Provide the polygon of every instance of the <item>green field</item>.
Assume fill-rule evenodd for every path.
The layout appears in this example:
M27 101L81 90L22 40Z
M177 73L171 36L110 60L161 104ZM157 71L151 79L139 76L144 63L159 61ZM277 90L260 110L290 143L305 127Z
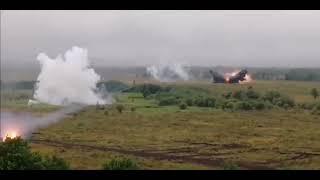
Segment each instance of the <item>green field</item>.
M235 111L231 112L216 108L191 106L182 111L178 106L159 106L155 99L144 99L141 93L125 93L117 95L117 103L104 109L98 109L94 106L88 107L81 112L73 115L47 128L39 130L39 134L31 138L33 151L39 151L43 154L54 154L65 159L75 169L101 169L103 163L116 156L125 156L135 160L142 169L228 169L232 166L242 169L320 169L320 116L299 108L284 109L276 108L269 110ZM195 92L204 92L217 97L227 91L232 91L240 89L244 90L251 86L258 92L263 93L269 90L276 90L291 97L298 103L307 103L316 102L309 93L312 88L320 88L320 83L312 82L277 81L259 81L252 84L237 85L215 84L210 84L206 82L198 82L166 84L177 89ZM11 101L1 104L2 108L20 110L32 109L22 104L26 101L22 100L19 106L19 101ZM40 105L29 111L34 112L40 111L44 113L50 112L57 108L46 105ZM126 108L120 114L115 107L120 103Z

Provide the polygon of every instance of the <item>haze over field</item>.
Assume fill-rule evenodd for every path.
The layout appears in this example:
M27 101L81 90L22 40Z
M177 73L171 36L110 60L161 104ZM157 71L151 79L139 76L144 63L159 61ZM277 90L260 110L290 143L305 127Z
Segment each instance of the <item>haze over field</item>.
M320 26L318 22L320 18L320 11L1 11L1 64L4 68L9 65L38 66L35 60L39 53L46 52L51 58L73 46L85 47L90 53L90 57L97 66L149 66L164 61L184 62L190 65L212 66L219 65L231 66L296 67L320 67L320 54L318 53L320 45Z

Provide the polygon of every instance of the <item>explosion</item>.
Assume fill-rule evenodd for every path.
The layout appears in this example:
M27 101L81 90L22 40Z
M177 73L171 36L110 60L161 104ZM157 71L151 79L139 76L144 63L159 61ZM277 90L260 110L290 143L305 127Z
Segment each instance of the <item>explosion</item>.
M40 53L37 58L41 66L41 71L38 77L34 97L37 101L54 105L67 105L72 103L91 104L95 104L99 101L99 104L103 104L110 103L103 99L102 99L100 94L95 92L97 91L96 85L101 79L100 77L90 65L87 49L77 47L73 47L65 53L64 58L59 55L58 57L51 59L45 53Z
M246 74L245 79L246 80L242 81L238 82L241 84L244 84L252 82L253 80L250 75Z
M230 78L231 78L237 75L240 71L241 70L237 70L235 71L234 71L230 73L225 73L225 74L224 76L227 83L230 83ZM241 81L240 79L239 83L242 84L248 83L252 82L252 79L250 75L246 74L244 78L246 80Z
M9 131L4 133L5 135L5 137L3 137L3 141L5 141L6 138L11 138L12 139L17 137L18 135L18 133L17 132L13 130L9 130Z

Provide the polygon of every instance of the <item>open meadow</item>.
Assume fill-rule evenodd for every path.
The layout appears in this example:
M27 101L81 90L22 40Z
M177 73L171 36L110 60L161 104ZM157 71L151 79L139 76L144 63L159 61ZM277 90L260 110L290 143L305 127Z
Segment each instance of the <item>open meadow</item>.
M310 94L310 89L315 88L320 89L320 83L314 82L274 81L258 81L251 84L212 84L207 82L171 83L157 83L163 87L170 87L176 90L166 94L181 94L185 97L197 96L203 94L217 99L216 106L208 107L192 105L182 108L178 105L172 104L167 105L159 103L158 95L162 98L159 94L144 97L143 93L135 92L115 93L116 103L106 107L88 106L79 113L71 114L65 119L46 128L41 129L31 139L32 150L48 155L55 155L64 159L69 163L73 169L101 169L103 163L115 157L124 156L136 161L141 169L320 169L320 115L313 113L309 110L297 107L299 103L312 103L319 102L319 98L315 100ZM246 91L250 86L255 91L261 94L271 90L279 92L295 100L296 105L292 107L265 109L258 110L254 109L246 110L218 108L218 101L224 93L240 90ZM27 101L30 96L30 92L17 91L14 97L13 92L2 93L2 97L7 99L1 103L1 108L6 110L25 111L37 114L44 114L54 111L57 107L42 104L32 107L27 107ZM17 95L19 100L13 100Z

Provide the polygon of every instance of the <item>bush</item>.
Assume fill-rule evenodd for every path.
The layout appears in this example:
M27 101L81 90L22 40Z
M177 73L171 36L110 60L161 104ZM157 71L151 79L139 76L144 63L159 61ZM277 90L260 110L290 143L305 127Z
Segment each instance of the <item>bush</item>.
M215 107L216 99L211 97L209 97L205 99L207 107Z
M223 168L225 170L239 170L239 168L236 164L231 162L226 162L228 163L224 163Z
M223 102L222 107L223 110L228 109L229 109L233 110L235 107L235 102L231 100L230 100Z
M258 99L260 96L261 95L257 92L251 89L250 89L246 92L246 96L250 99Z
M311 91L311 95L315 98L313 99L317 99L317 98L319 95L319 93L317 89L315 88L314 87Z
M230 99L232 96L232 92L226 92L228 93L223 93L222 96L223 97L227 99Z
M263 100L271 102L272 102L276 99L281 97L279 96L281 96L279 92L275 91L267 91L263 97Z
M253 105L251 101L251 103L244 101L238 101L240 102L236 102L235 107L235 109L240 110L250 110L254 109L254 105Z
M159 106L164 106L175 105L179 103L179 101L176 97L172 96L168 97L167 97L160 99L159 104Z
M186 104L182 102L182 103L179 104L179 108L183 110L186 109L187 109L187 105Z
M193 104L193 100L190 98L189 97L186 101L186 103L188 106L192 106Z
M124 111L124 106L120 104L116 106L117 111L120 113L122 113L123 109Z
M136 108L134 107L132 107L130 108L131 112L135 112Z
M68 164L62 159L55 157L56 156L51 157L47 156L48 157L41 157L39 153L32 152L27 142L23 140L19 137L11 139L7 137L4 142L0 142L0 170L64 170L69 169Z
M109 162L107 162L104 164L103 165L103 169L106 170L135 170L139 169L139 168L136 162L130 159L126 158L118 158L120 157L113 159Z
M45 169L50 170L65 170L69 169L69 165L62 159L55 156L49 157L48 156L44 158L44 165Z
M232 97L236 99L241 100L245 99L246 95L244 91L240 90L236 90L238 91L234 91L232 94Z
M266 106L264 102L258 101L255 105L255 109L257 110L261 110L266 109Z
M295 106L295 104L294 100L287 96L283 95L276 91L269 91L263 96L263 100L267 101L279 107L285 108L286 109L291 108Z
M316 103L315 102L311 103L299 103L298 106L300 108L308 110L313 110L316 106L320 106L320 103Z
M320 103L316 103L318 104L315 104L313 108L311 113L316 115L320 115Z
M216 99L212 97L206 97L200 96L196 98L195 99L193 104L200 107L215 107Z
M295 105L295 104L294 100L286 96L281 96L280 98L274 99L273 100L272 104L273 102L273 104L278 106L281 107L285 108L294 107Z

